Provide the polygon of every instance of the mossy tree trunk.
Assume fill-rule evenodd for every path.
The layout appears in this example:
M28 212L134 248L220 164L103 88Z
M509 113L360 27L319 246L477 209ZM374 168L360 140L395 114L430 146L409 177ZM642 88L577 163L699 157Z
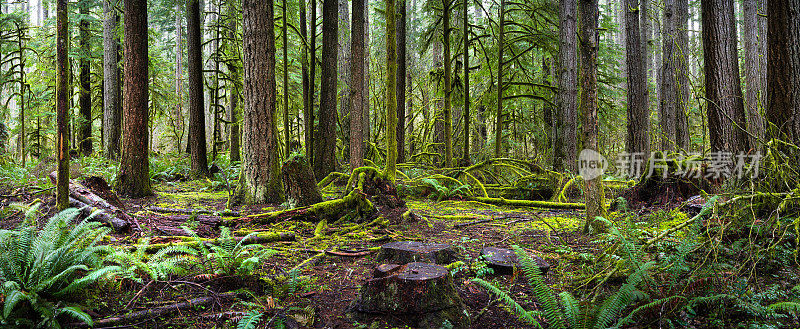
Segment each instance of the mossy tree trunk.
M123 102L124 130L122 145L122 156L115 188L119 194L134 197L146 196L151 194L151 189L149 172L148 139L149 134L148 123L149 118L148 75L148 41L147 2L136 0L124 0L124 25L125 34L124 43L124 96Z
M366 11L366 0L352 0L351 49L351 85L351 110L349 123L350 125L350 166L351 170L355 170L363 165L364 153L364 142L365 138L364 129L365 125L363 120L364 116L364 99L369 95L365 93L365 81L363 77L365 69L365 23L364 18Z
M280 175L280 166L278 153L279 145L277 136L276 107L275 46L273 0L243 0L243 25L244 105L242 123L243 134L242 145L242 176L238 194L245 203L249 204L270 202L279 203L284 200Z
M397 163L405 163L405 149L406 95L406 76L407 72L406 57L406 24L407 18L406 11L406 0L398 0L396 14L396 50L397 54L396 91L396 117L397 121L396 128L397 154Z
M307 158L301 155L295 155L288 159L283 165L282 170L282 179L288 198L292 199L296 202L295 207L302 207L321 202L323 201L313 172L307 160Z
M450 11L452 7L452 0L442 0L443 20L443 53L444 57L443 61L444 65L444 89L445 93L444 98L444 131L445 153L445 167L453 167L453 138L452 115L452 64L451 60L450 39L451 34L450 27Z
M104 69L103 76L103 145L103 155L108 159L117 160L120 154L120 144L122 116L119 61L119 40L117 36L117 32L119 23L119 17L114 6L115 0L103 0L105 18L103 24Z
M80 71L79 75L80 85L79 103L81 118L78 134L80 152L85 156L89 156L93 152L92 133L92 109L91 88L90 65L90 33L89 28L89 4L87 0L83 0L78 3L80 7L79 11L82 17L79 23L79 32L80 46L83 53L79 61Z
M69 192L68 188L69 180L69 151L68 124L67 120L68 110L68 94L67 84L69 66L67 56L69 49L69 43L67 38L68 24L67 0L57 0L57 29L56 50L57 70L56 95L57 117L57 150L58 164L57 183L56 202L58 210L63 210L69 207Z
M561 0L559 8L559 49L558 102L557 113L553 132L554 140L553 170L575 172L577 160L577 80L577 29L576 14L577 0Z
M464 140L462 158L462 165L469 165L470 161L470 101L470 97L469 90L470 86L469 77L469 48L470 42L469 29L468 2L465 0L464 4L462 8L463 45L464 70L463 74L464 84L464 97L463 118L464 130L463 128Z
M386 161L385 174L390 181L394 182L396 175L396 164L398 152L396 134L397 136L397 102L396 95L397 73L396 32L395 0L385 0L386 16L386 54L387 52L386 61L387 68L386 81L386 134L387 156Z
M319 117L314 144L313 164L315 175L319 177L324 177L336 169L335 149L336 143L337 103L337 84L338 80L337 65L338 51L337 47L338 39L338 5L337 0L323 0L323 34L321 88Z
M504 39L505 0L501 0L499 9L500 11L499 18L500 16L498 39L498 64L497 87L497 105L496 112L495 135L495 157L500 159L502 150L502 134L504 118L503 117L503 108L502 104L503 90L502 86L503 82L502 78L503 74L503 61Z
M230 123L229 136L229 156L231 162L237 162L241 160L240 143L241 138L240 123L240 114L239 101L241 96L239 87L240 77L240 68L237 63L229 62L228 69L232 82L229 87L230 88L229 105L229 119ZM229 40L228 50L235 49L237 43L238 25L236 19L230 19L229 22L228 36ZM237 10L233 4L229 5L229 15L233 15Z

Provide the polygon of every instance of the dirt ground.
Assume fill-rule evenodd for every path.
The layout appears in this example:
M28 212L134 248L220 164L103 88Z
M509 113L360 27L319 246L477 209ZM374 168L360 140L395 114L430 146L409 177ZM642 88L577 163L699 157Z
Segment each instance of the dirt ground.
M401 316L361 316L355 319L349 315L349 307L358 296L360 287L369 278L376 265L374 252L358 257L324 255L301 269L295 292L280 291L280 282L287 279L288 271L323 250L344 251L363 251L393 241L409 240L452 244L459 252L459 259L472 265L483 247L505 247L518 245L549 262L552 267L545 281L558 291L572 284L577 276L589 275L592 270L567 255L592 254L597 248L580 232L581 213L565 211L552 212L494 206L464 201L407 200L407 205L420 219L409 224L369 228L348 233L314 237L315 223L287 222L251 227L235 227L239 229L295 232L296 240L266 244L280 253L262 262L258 277L247 278L196 275L148 285L123 281L116 286L98 287L86 298L90 314L98 319L245 288L249 291L237 300L219 300L211 305L128 324L132 328L235 328L236 321L249 310L256 309L264 313L259 327L314 328L409 328L411 324ZM158 207L222 211L229 192L211 190L200 181L156 184L154 196L140 199L122 199L128 213L134 214L142 231L129 234L113 234L109 243L116 245L135 245L141 237L153 237L152 242L169 242L163 235L188 223L201 237L216 237L220 230L203 223L212 222L213 215L190 216L158 213L147 210L151 207ZM476 275L472 267L455 273L454 281L471 317L472 328L529 328L480 288L468 280ZM523 278L513 275L490 275L484 278L506 288L527 309L538 309ZM32 195L24 193L2 202L30 202L37 197L42 199L41 213L46 216L55 212L53 198L47 194ZM243 216L282 209L280 205L237 206L234 210ZM13 228L23 218L20 212L9 214L0 224L1 228ZM326 199L335 198L340 190L324 190ZM479 219L492 220L459 227L454 225ZM329 223L332 230L345 223ZM471 217L453 221L453 215ZM141 291L141 297L130 302Z

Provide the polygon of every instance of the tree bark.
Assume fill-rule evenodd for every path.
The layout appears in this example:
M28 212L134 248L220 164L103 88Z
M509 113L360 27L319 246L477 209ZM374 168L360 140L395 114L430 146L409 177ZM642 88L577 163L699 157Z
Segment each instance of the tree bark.
M733 152L744 152L748 150L744 108L742 97L738 61L736 27L733 0L702 0L701 5L705 80L709 134L712 152L720 151Z
M464 137L464 144L462 158L462 165L467 165L471 162L470 159L470 102L471 102L469 90L470 86L469 73L469 55L470 35L468 9L468 2L464 0L464 4L462 8L463 46L464 70L463 74L464 84L464 107L463 111Z
M311 160L311 153L309 149L311 142L313 127L313 123L310 119L313 106L310 103L311 97L309 93L309 89L312 82L309 77L309 65L314 65L309 63L309 39L306 6L306 0L298 0L300 33L302 41L301 46L301 70L303 106L303 140L307 159Z
M324 201L317 186L317 182L311 169L310 165L305 157L301 155L295 155L284 162L281 169L282 179L288 199L295 201L294 207L304 207Z
M690 144L688 116L688 106L690 99L689 89L690 85L689 76L688 59L690 55L688 39L688 21L689 17L688 6L688 0L674 0L674 8L673 17L676 21L675 26L675 33L673 47L673 64L675 68L676 100L676 142L678 147L683 150L689 151Z
M240 150L240 143L241 137L240 122L241 118L240 111L239 102L241 95L240 90L238 86L241 81L240 69L236 63L228 63L228 69L232 82L230 83L229 108L230 129L229 130L229 142L230 162L236 162L241 161ZM236 19L230 19L228 31L229 35L228 37L231 43L228 49L235 48L237 43L237 33L238 25ZM230 5L229 16L237 11L234 5Z
M760 33L758 19L758 7L757 0L742 0L743 20L743 38L745 54L745 59L744 63L746 80L746 92L745 96L747 125L749 135L749 143L751 147L755 147L764 136L764 124L763 119L760 113L763 106L761 90L766 72L760 71L760 61L759 57L762 55L759 48L759 39L766 36Z
M350 100L351 94L350 89L352 85L351 71L350 63L352 59L350 37L350 12L347 0L338 0L339 27L338 46L339 55L338 56L339 96L336 98L340 100L338 119L337 122L341 122L339 131L343 145L342 155L344 159L349 159L350 147L350 128L348 123L343 121L349 118L351 114L351 105Z
M677 30L675 26L676 21L674 9L676 0L664 0L663 26L662 31L663 49L663 63L661 69L659 120L661 128L661 150L674 150L677 142L676 130L676 121L678 109L677 104L677 86L675 80L679 73L676 70L675 64L676 60L675 51L675 39Z
M397 34L396 27L395 0L385 0L386 18L386 65L387 69L386 78L386 138L387 152L385 174L388 180L393 183L396 177L396 166L398 155L397 130L398 121L396 89L397 83L397 61L396 38Z
M242 177L238 195L248 204L264 203L268 202L281 203L284 199L280 174L280 167L278 151L279 147L277 132L276 106L275 47L273 0L243 0L243 26L244 104L242 128L244 132L242 147Z
M57 8L57 34L56 45L57 85L56 96L57 118L57 148L58 166L57 181L56 204L58 209L63 210L69 208L69 192L68 188L69 180L69 148L68 125L67 119L69 106L68 101L68 82L67 84L69 66L68 61L69 44L67 35L69 27L68 17L67 0L58 0L56 4Z
M577 41L577 24L576 20L577 8L577 0L560 0L559 13L560 28L559 33L559 63L560 67L558 81L558 112L554 129L554 156L553 167L555 171L565 171L574 173L577 167Z
M397 112L396 117L398 123L396 129L397 153L397 163L402 163L406 162L405 156L406 150L405 136L406 109L406 80L407 70L406 47L406 23L407 17L406 0L397 0L396 27L397 32L396 39L397 64L396 91L396 104Z
M769 125L767 131L767 138L777 138L792 141L797 141L799 135L795 128L798 123L796 118L800 112L797 102L800 98L795 74L800 68L800 61L797 60L797 56L800 52L800 40L795 33L787 33L800 22L796 0L768 0L767 5L768 24L767 33L768 44L767 57L767 105L766 114Z
M287 1L283 0L282 7L282 19L283 63L283 124L284 132L285 154L288 156L291 152L291 125L289 119L289 102L288 63L288 26L287 5Z
M315 121L315 110L314 106L316 78L316 43L317 35L316 31L317 21L317 0L310 0L310 4L311 8L310 13L311 18L309 22L310 28L309 72L308 111L305 118L306 129L309 129L305 147L307 156L314 163L315 153L314 155Z
M351 105L351 110L349 123L350 127L350 167L351 171L362 166L364 157L364 104L365 92L364 87L365 81L363 77L365 68L365 24L364 17L366 13L366 5L365 0L352 0L351 51L352 60L350 64L351 68L352 85L350 89L351 95L350 99Z
M182 13L181 2L176 0L175 9L176 14L175 25L176 40L175 45L176 60L175 65L175 82L176 102L174 112L174 119L173 128L175 132L175 152L180 153L182 150L182 140L184 133L183 98L183 27L180 13Z
M201 17L199 0L187 0L187 38L189 97L189 145L191 156L191 171L193 176L199 178L208 176L207 149L205 127L204 99L203 88L204 84L203 75Z
M314 156L313 160L315 177L323 177L336 170L335 148L336 142L337 102L337 83L338 77L337 63L338 53L337 49L338 29L337 0L323 0L323 42L321 70L321 91L318 128L314 144Z
M627 136L626 149L628 153L649 156L649 113L648 102L649 94L647 76L644 62L647 55L643 54L642 35L639 24L640 18L644 13L639 11L639 5L638 0L626 0L625 4L626 32L626 52L628 84L627 101L628 111Z
M498 54L497 91L497 105L496 112L495 135L495 147L494 154L495 158L499 158L502 156L503 124L504 120L503 113L503 61L504 40L505 0L501 0L500 5L498 43Z
M599 123L598 116L597 56L599 45L599 36L597 31L599 11L597 0L580 0L581 32L581 62L582 66L581 83L582 90L581 99L583 118L584 145L585 149L596 151L590 155L589 159L581 159L599 162L597 155L599 151L598 144ZM602 175L593 178L585 177L586 221L583 232L588 232L589 227L592 227L594 233L605 232L605 225L594 218L604 215L604 201L602 179Z
M120 152L120 146L122 115L120 77L120 70L118 65L120 45L117 36L117 28L119 24L119 16L114 7L116 0L103 0L104 9L103 34L104 60L103 65L104 69L103 76L104 81L103 86L103 106L104 110L103 121L103 132L104 154L106 158L114 160L118 159Z
M453 166L452 160L453 156L453 147L452 94L452 73L451 64L450 37L451 33L450 28L450 11L452 7L451 0L442 0L443 20L443 41L444 85L444 127L445 167L449 168Z
M131 197L140 197L150 195L151 189L149 173L148 138L149 133L148 124L149 117L148 96L148 39L147 2L140 0L124 0L124 26L125 30L124 49L125 58L124 63L124 96L123 104L124 124L124 132L122 142L122 155L115 189L119 194Z
M92 113L90 63L91 50L89 40L89 20L85 17L89 17L89 5L86 0L78 2L80 7L79 11L83 18L79 21L79 34L81 51L83 54L79 60L80 72L80 85L79 104L81 117L79 133L79 146L81 153L85 156L89 156L93 152L92 133Z

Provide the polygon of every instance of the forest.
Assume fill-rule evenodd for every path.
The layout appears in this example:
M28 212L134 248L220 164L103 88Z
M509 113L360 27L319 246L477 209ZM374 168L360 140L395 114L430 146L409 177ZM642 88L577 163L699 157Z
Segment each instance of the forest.
M800 0L0 0L0 328L799 328L800 321Z

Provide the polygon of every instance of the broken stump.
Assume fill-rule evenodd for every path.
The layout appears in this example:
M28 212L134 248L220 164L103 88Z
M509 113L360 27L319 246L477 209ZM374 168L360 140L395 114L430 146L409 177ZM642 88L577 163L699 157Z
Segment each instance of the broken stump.
M358 317L358 313L369 314L389 315L395 317L402 317L420 328L443 328L448 323L454 328L469 328L470 320L465 308L463 301L456 290L452 277L445 267L433 264L414 262L405 265L391 264L384 264L377 267L373 273L373 278L368 280L361 288L360 297L350 306Z
M481 250L481 255L489 268L492 268L495 275L509 275L513 274L515 269L519 266L518 255L512 250L503 248L491 247L486 247ZM545 274L549 271L550 267L549 263L540 257L533 255L528 255L538 266L542 274Z
M427 243L415 241L400 241L385 244L381 247L380 251L376 257L376 262L396 264L405 264L415 262L426 262L443 265L449 264L455 261L457 253L451 245L439 243Z
M303 207L318 203L323 201L321 194L318 188L314 174L305 156L297 154L292 156L284 162L281 171L282 175L282 179L287 197L296 201L295 207Z

